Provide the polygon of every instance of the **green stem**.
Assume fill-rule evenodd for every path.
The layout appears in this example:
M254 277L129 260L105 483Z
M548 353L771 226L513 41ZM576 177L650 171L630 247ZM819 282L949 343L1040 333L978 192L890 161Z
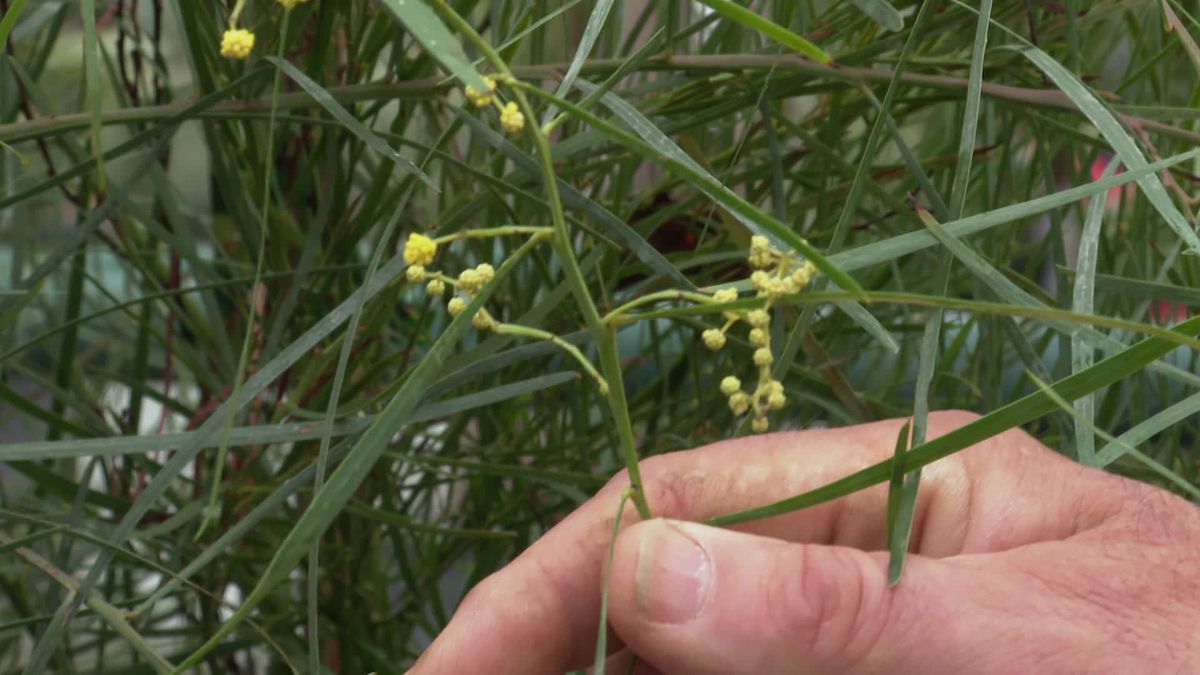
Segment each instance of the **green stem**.
M265 252L268 242L269 215L272 171L274 157L274 140L279 93L281 89L282 70L277 68L274 76L272 88L272 105L269 118L266 149L264 157L262 199L260 209L260 236L254 278L251 288L248 320L230 399L236 401L244 382L249 363L251 348L254 338L254 327L257 320L258 294L263 287ZM203 519L194 537L197 542L210 525L218 519L220 512L218 501L225 463L227 458L230 436L236 415L230 415L223 426L215 464L208 504L203 512ZM287 35L290 12L286 12L282 23L281 34ZM284 40L280 40L277 57L282 58L284 51ZM240 12L241 6L240 2L234 12Z
M646 60L643 68L648 71L729 73L773 69L841 82L890 82L894 69L829 66L787 55L730 54L726 55L663 55ZM446 91L451 86L443 76L395 82L375 82L327 88L328 93L341 104L409 98L427 98ZM8 144L89 127L92 119L90 113L76 113L0 124L0 137ZM1061 109L1078 113L1076 106L1060 90L1028 88L984 82L981 93L990 98L1041 108ZM1151 111L1147 118L1147 109L1113 103L1111 107L1132 125L1183 140L1200 142L1200 133L1162 122L1158 118L1165 114L1190 118L1198 114L1192 110ZM194 100L184 100L175 103L104 111L99 117L101 124L123 124L172 118L196 104ZM969 86L966 78L903 72L899 81L911 86L920 86L943 91L963 91ZM234 113L247 113L269 109L272 97L224 102L197 114L195 118L219 118ZM546 63L512 67L511 72L522 78L553 79L567 69L568 63ZM291 92L278 97L279 109L312 107L318 105L307 92ZM600 58L586 61L580 73L588 74L609 73L621 67L625 60Z
M148 641L129 623L125 612L108 602L96 592L90 592L85 599L85 604L106 622L118 634L158 673L170 673L175 667L160 655ZM15 549L16 555L49 576L66 589L71 596L75 596L79 589L78 582L67 573L27 547L19 546ZM0 545L11 541L0 533ZM71 602L70 596L66 601Z
M515 235L520 234L553 234L553 229L548 227L511 225L498 227L463 230L432 239L436 244L440 245L464 239Z
M576 359L580 364L596 381L602 395L609 397L610 391L607 382L577 347L554 334L543 330L518 324L498 323L492 330L498 334L516 336L549 341L563 349Z
M711 296L691 291L671 290L664 290L638 297L622 305L611 311L602 318L602 322L606 325L617 325L623 323L623 316L629 311L641 306L667 300L690 300L694 302L709 305L719 305L723 306L729 303L716 303Z
M615 329L604 325L589 291L573 249L558 188L549 140L536 123L537 117L521 87L510 87L509 91L527 121L527 127L535 145L547 195L555 235L554 239L568 283L600 353L601 369L610 390L609 403L619 435L633 493L633 500L641 517L646 520L652 516L645 496L640 474L637 451L624 390L623 375L620 366ZM470 40L503 79L511 82L517 80L501 56L456 12L443 0L430 0L431 6L454 28Z

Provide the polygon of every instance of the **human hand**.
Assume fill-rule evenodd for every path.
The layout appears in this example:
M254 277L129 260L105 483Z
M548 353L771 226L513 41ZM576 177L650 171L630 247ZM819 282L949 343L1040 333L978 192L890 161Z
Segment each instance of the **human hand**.
M633 653L639 657L634 673L951 672L1155 672L1191 670L1200 662L1200 509L1164 491L1075 464L1014 429L924 468L905 575L897 587L888 589L884 485L830 503L724 530L688 522L757 506L820 486L890 456L902 419L843 428L756 436L648 459L641 464L649 502L661 519L626 526L616 541L609 593L611 672L624 674ZM411 672L421 675L460 673L560 673L590 663L597 633L602 573L619 493L629 483L623 473L520 556L469 592L453 619ZM930 415L930 436L941 435L974 419L969 413L943 412Z

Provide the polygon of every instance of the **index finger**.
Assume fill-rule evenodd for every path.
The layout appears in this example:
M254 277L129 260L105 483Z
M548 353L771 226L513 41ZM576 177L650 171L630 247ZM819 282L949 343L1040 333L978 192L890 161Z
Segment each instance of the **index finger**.
M590 660L598 627L601 574L620 492L629 483L623 473L508 565L472 589L445 630L417 664L414 673L559 673L582 666ZM1005 433L926 468L914 526L914 548L927 555L949 555L963 551L995 550L1045 537L1062 537L1107 516L1076 513L1079 508L1096 500L1046 499L1050 485L1063 497L1067 474L1088 482L1090 474L1018 431ZM845 428L781 433L739 439L647 459L642 464L646 493L655 516L687 520L699 520L775 501L828 483L890 456L903 419ZM790 540L878 549L884 547L886 490L881 486L798 512L741 525L737 529ZM930 415L930 436L941 435L975 418L969 413L946 412ZM1031 471L1029 461L1035 453L1043 455ZM624 523L638 521L630 506ZM982 500L990 504L989 510L974 508Z

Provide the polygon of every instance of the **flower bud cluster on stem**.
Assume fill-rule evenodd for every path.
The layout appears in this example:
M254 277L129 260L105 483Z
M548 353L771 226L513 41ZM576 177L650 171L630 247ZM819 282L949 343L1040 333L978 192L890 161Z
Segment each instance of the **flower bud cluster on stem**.
M248 59L253 50L256 42L256 35L248 29L239 27L240 17L245 8L246 0L238 0L230 14L227 28L222 35L220 46L220 54L224 57L236 60L243 60ZM309 0L277 0L287 11Z

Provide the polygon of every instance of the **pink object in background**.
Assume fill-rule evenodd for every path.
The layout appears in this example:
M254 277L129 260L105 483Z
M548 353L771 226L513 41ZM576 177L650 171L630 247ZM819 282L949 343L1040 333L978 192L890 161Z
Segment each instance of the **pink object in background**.
M1151 303L1148 309L1148 313L1152 321L1161 325L1172 325L1187 319L1190 315L1190 311L1188 306L1182 303L1163 300L1156 300Z
M1108 165L1112 160L1112 156L1106 153L1101 153L1092 163L1090 169L1090 174L1093 181L1098 180L1103 176L1104 172ZM1106 194L1106 206L1110 209L1114 209L1118 208L1121 197L1122 190L1126 187L1132 187L1132 183L1128 185L1110 188ZM1119 174L1125 171L1124 166L1119 166L1114 173ZM1130 194L1132 198L1132 191Z

